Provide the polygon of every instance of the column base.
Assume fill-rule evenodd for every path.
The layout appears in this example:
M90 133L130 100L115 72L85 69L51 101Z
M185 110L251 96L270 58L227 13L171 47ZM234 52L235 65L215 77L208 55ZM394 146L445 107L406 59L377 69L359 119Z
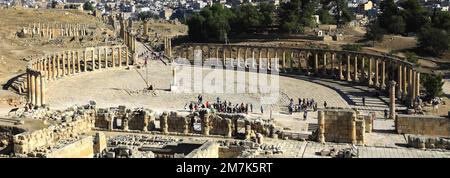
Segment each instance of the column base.
M178 86L176 85L171 85L170 87L170 91L174 93L178 93L179 91L178 90Z

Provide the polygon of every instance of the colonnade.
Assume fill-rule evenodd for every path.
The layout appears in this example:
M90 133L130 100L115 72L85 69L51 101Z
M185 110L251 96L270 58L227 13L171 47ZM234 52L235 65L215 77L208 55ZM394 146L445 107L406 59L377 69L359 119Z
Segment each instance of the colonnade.
M32 59L28 64L27 73L27 86L28 102L34 105L41 106L46 104L46 83L50 81L84 72L99 70L132 65L134 62L130 58L128 47L121 45L117 46L108 46L87 48L80 50L75 50L59 52Z
M191 61L194 59L194 50L202 50L202 62L207 61L215 63L219 66L224 66L230 64L236 67L241 67L257 69L277 70L282 73L299 73L303 74L348 81L376 88L385 91L389 90L389 81L396 81L396 97L405 101L410 104L420 95L420 74L413 64L397 58L365 53L346 51L298 48L257 46L237 45L209 44L186 44L177 52L180 57L187 59ZM278 59L278 63L271 62L276 58Z
M89 35L87 28L88 28L88 25L84 24L43 24L39 23L37 24L33 23L35 24L30 24L26 27L23 27L22 30L23 31L25 36L32 37L40 37L52 39L56 37L68 37L85 36Z

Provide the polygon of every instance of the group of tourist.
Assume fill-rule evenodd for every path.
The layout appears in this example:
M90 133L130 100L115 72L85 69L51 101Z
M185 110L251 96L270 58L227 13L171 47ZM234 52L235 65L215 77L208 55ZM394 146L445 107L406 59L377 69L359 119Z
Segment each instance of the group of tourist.
M313 111L317 111L318 105L318 104L314 99L304 98L303 99L299 98L298 99L298 104L296 104L295 105L293 97L292 99L291 97L289 107L288 105L289 113L291 114L294 112L300 112L305 111L309 109L312 109ZM325 109L327 107L327 103L325 100L324 105Z
M216 98L216 102L212 103L212 104L207 101L203 102L203 95L199 94L197 98L197 102L189 102L191 103L185 105L185 109L187 106L191 112L196 111L202 108L206 108L213 109L219 112L228 113L243 113L247 114L253 112L253 104L245 103L232 104L231 101L225 101L227 100L222 101L219 97ZM260 112L263 112L262 108Z

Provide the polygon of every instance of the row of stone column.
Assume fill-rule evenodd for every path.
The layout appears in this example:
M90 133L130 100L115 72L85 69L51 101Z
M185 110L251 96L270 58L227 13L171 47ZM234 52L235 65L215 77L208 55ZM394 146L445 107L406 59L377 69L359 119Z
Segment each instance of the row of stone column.
M31 25L31 23L28 27L24 27L23 30L27 36L34 37L40 37L53 39L53 38L62 36L63 38L64 36L71 37L81 36L85 36L89 35L87 30L88 26L84 24L40 24L40 22L37 26L36 24Z
M126 31L123 36L124 42L126 46L130 48L131 52L134 53L136 52L136 36L132 33L130 31Z
M238 67L246 67L272 70L272 68L281 72L302 72L308 74L360 83L371 87L375 87L383 90L388 89L386 81L393 80L397 82L397 98L401 98L409 103L413 101L420 93L420 74L411 64L390 58L367 54L354 53L334 51L322 51L302 49L277 48L257 47L236 47L224 45L195 45L191 46L187 46L181 51L180 56L189 60L193 60L195 50L202 50L202 61L205 62L204 58L211 60L216 60L216 63L224 66L227 62ZM275 57L279 59L278 63L271 63ZM394 74L396 69L398 69L398 73ZM397 75L396 79L393 75Z
M28 103L30 103L34 105L35 106L42 106L46 104L46 99L45 101L46 95L46 85L45 74L29 69L28 68L27 73L28 99Z
M109 46L107 47L102 47L88 48L84 50L72 51L67 51L51 54L39 59L33 59L27 71L28 91L29 102L35 105L41 106L41 105L45 104L45 99L37 99L43 97L45 98L45 87L38 86L44 89L37 91L36 87L38 84L42 85L41 80L47 81L83 72L92 71L109 68L127 66L134 62L130 59L128 48L125 46ZM41 83L36 84L37 77L39 77L39 82Z

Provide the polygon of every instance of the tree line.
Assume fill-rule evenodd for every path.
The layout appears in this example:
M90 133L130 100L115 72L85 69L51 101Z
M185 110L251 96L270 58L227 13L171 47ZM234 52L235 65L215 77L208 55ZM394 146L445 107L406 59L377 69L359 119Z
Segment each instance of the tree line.
M199 42L224 42L226 38L232 38L238 35L250 33L256 29L262 29L266 30L272 27L276 27L277 33L286 33L290 34L303 33L306 27L314 27L316 24L313 15L318 15L322 24L336 24L339 26L344 25L352 20L352 16L347 6L347 0L292 0L288 2L282 2L279 7L269 3L260 3L256 6L249 4L244 4L230 8L226 8L222 5L217 3L202 9L199 13L195 13L186 21L189 28L189 36L191 40Z
M449 50L450 42L450 12L440 11L436 9L430 12L423 7L419 0L400 0L397 4L392 0L385 0L380 3L380 11L376 20L372 21L368 27L368 30L366 34L366 39L373 41L373 42L382 40L385 34L407 35L413 35L417 36L418 42L418 47L426 53L433 56L437 56Z

